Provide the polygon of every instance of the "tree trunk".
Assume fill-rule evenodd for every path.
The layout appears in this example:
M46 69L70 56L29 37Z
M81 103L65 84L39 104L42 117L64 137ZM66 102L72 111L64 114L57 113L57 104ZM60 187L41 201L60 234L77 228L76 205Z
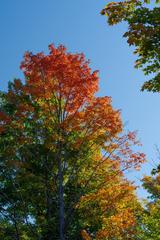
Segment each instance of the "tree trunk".
M46 157L45 170L45 179L46 195L46 211L47 209L46 213L47 227L48 231L47 232L47 240L52 240L53 238L53 230L51 228L51 222L52 216L51 212L52 206L51 189L50 183L49 180L49 171L51 168L51 167L48 162L48 156Z
M16 240L20 240L19 229L18 231L18 226L16 218L16 213L14 208L14 215L13 213L14 219L13 217L14 221L15 233L15 238Z
M62 163L61 157L60 157L58 162L59 180L59 230L60 240L65 240L64 229L65 220L64 219L64 197L63 182L63 178Z

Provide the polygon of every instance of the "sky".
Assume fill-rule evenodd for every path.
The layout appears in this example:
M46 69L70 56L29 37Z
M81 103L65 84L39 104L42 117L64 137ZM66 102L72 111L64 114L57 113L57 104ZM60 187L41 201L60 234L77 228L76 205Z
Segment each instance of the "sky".
M99 70L100 81L99 96L111 96L114 108L121 110L122 118L127 130L134 130L138 131L138 137L143 145L140 150L146 154L148 162L144 164L141 171L137 173L133 172L129 174L129 178L139 184L139 180L145 175L150 173L151 169L158 163L159 157L156 148L159 147L160 127L159 94L154 93L141 92L140 88L143 82L147 79L141 70L134 69L134 62L137 58L133 53L133 48L128 46L125 39L122 37L127 28L127 24L122 24L112 27L108 26L105 17L100 15L102 8L106 5L107 1L103 0L10 0L0 0L0 89L6 91L8 82L16 78L24 78L19 68L21 62L25 51L29 50L35 53L43 51L47 53L49 44L53 43L57 46L60 44L66 45L68 52L83 52L87 59L91 60L91 66L93 70ZM139 198L146 197L146 192L141 188L137 190Z

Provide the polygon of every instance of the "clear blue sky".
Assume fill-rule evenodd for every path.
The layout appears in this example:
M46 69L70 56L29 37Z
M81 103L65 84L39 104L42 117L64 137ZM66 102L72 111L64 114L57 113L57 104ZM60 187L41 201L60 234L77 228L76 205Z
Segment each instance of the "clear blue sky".
M92 68L100 70L100 86L99 95L107 95L112 97L114 107L122 110L122 116L124 123L127 123L127 129L134 130L138 130L138 136L143 144L142 150L147 156L149 163L144 165L142 170L139 174L131 173L132 179L142 178L143 174L149 174L153 164L158 162L155 146L159 144L160 134L160 117L159 104L160 98L159 94L144 93L140 92L140 87L145 79L143 73L139 70L134 69L133 65L136 58L132 53L133 49L128 47L126 40L122 38L123 33L126 29L126 24L121 24L114 27L109 27L106 23L106 19L99 14L106 2L105 0L11 0L0 0L0 78L1 90L7 90L7 82L12 80L16 77L22 77L19 67L23 54L27 49L35 53L39 51L47 51L48 44L53 43L57 46L59 44L64 44L70 52L81 52L85 53L86 57L90 59ZM140 189L138 193L141 198L145 193Z

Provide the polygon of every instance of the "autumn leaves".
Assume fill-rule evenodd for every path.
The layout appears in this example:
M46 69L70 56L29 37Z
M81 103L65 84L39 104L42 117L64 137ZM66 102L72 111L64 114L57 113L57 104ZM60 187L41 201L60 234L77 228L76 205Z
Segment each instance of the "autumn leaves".
M92 72L83 54L69 54L63 46L55 47L50 44L48 56L43 53L36 54L26 53L22 62L21 67L25 77L25 83L17 79L9 85L8 93L1 93L0 122L1 134L0 147L1 161L1 184L0 192L3 192L3 197L0 203L4 208L7 215L1 218L1 223L6 231L2 233L2 238L7 240L14 235L19 239L45 239L50 240L61 239L94 239L98 240L109 239L130 239L136 232L135 224L136 220L135 212L139 205L134 192L135 188L124 176L124 171L133 168L139 168L145 159L145 155L134 150L134 146L139 144L134 133L123 134L123 126L119 111L112 109L111 98L107 97L94 97L98 89L98 71ZM11 233L7 233L7 228L11 228ZM7 196L11 196L9 205Z

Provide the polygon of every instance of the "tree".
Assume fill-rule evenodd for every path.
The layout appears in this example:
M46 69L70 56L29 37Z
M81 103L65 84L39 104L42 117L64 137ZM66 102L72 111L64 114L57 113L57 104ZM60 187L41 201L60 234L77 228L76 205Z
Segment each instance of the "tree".
M3 239L44 239L48 240L81 239L80 231L88 225L90 217L85 221L83 211L87 209L86 200L94 191L99 193L111 174L119 183L108 181L116 188L122 188L119 193L123 192L126 184L126 195L129 190L129 184L122 177L123 171L133 167L138 168L144 160L144 154L132 151L132 146L140 144L136 141L134 132L122 136L122 124L119 111L113 110L110 97L94 97L98 87L98 78L97 71L92 72L83 54L68 54L63 46L55 47L50 44L48 56L43 53L33 54L27 51L21 65L25 78L24 84L19 78L9 84L8 93L1 92L0 109L0 176L1 180L0 193L2 197L0 201L1 222L4 227ZM97 225L93 227L93 234L97 231L98 227Z
M84 224L84 229L86 229L88 235L91 239L102 240L108 240L115 239L119 240L124 239L135 239L136 232L136 215L137 211L141 208L135 195L135 187L130 183L123 177L118 174L116 176L116 171L112 169L113 170L108 172L107 177L104 173L104 180L105 184L100 187L96 187L95 190L89 193L82 197L80 204L80 208L85 219ZM87 238L84 234L84 239L88 239Z
M143 186L148 192L150 201L147 201L144 208L143 213L139 218L139 230L138 239L147 240L158 240L160 237L160 170L159 172L160 168L158 166L157 169L153 169L151 176L145 176L142 181L143 182Z
M160 31L160 8L157 6L153 7L147 6L142 2L138 0L129 0L121 2L112 2L106 5L106 7L102 10L101 14L107 16L107 20L109 25L113 25L123 21L127 22L128 26L128 30L123 36L127 38L127 41L130 46L132 45L136 47L134 53L138 55L138 58L135 63L135 68L142 68L145 75L151 75L151 80L147 81L143 84L142 89L143 90L158 92L160 91Z

